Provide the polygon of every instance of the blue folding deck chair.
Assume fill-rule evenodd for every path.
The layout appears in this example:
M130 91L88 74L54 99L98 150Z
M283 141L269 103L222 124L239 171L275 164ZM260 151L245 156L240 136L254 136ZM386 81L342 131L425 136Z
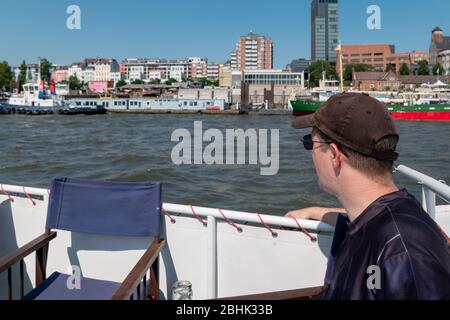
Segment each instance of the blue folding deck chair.
M20 285L20 296L27 300L98 300L113 299L117 300L132 299L159 299L158 272L158 257L166 242L160 238L161 183L117 183L66 178L55 178L52 183L48 208L45 234L36 239L0 260L0 273L8 270L8 279L11 279L11 269L14 264L20 262L21 279L23 279L23 258L36 251L36 288L24 297L23 280ZM67 285L68 275L56 272L46 278L46 268L49 242L56 237L56 233L52 229L100 235L134 237L153 237L154 240L141 258L122 283L92 279L82 277L80 289L69 289ZM12 299L12 286L9 280L9 298ZM147 273L150 269L150 280L148 284Z

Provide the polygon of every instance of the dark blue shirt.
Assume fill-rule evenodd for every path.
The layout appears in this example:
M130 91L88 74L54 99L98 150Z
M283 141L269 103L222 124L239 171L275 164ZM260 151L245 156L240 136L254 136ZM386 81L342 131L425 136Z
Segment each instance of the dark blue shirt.
M357 300L394 299L450 299L450 251L447 240L430 216L424 211L416 199L405 190L401 190L381 197L369 206L352 224L341 216L338 220L326 279L329 284L327 291L322 295L321 299L353 299Z

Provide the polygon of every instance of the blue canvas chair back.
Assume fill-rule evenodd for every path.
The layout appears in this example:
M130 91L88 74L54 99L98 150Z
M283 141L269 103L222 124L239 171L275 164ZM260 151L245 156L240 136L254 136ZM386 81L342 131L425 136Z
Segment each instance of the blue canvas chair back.
M161 184L157 182L131 183L121 183L64 178L55 178L52 182L47 217L46 228L83 233L106 235L138 237L160 237Z

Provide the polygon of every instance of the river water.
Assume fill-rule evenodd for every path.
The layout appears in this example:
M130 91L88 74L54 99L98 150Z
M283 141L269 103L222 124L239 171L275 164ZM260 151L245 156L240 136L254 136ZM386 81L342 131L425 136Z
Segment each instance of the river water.
M0 183L48 188L52 177L60 176L117 181L161 181L163 185L163 202L187 204L277 215L282 215L290 210L314 205L337 206L336 200L321 191L317 184L310 153L303 149L299 139L309 132L295 130L290 127L292 116L273 116L143 115L108 114L95 116L42 116L38 117L14 115L0 116L0 134L2 138L0 150ZM174 129L185 128L193 134L194 121L202 121L203 129L216 128L225 133L225 129L279 129L279 152L280 162L278 175L262 176L259 165L177 165L172 162L171 153L177 142L170 141ZM398 162L450 183L450 123L428 122L396 122L401 136L399 148L400 158ZM420 189L416 183L396 174L398 185L406 188L419 197Z

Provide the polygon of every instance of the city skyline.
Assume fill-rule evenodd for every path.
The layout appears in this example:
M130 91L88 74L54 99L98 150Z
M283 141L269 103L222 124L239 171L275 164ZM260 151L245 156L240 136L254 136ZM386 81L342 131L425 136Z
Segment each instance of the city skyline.
M37 3L19 3L8 0L3 0L3 5L12 14L6 14L0 22L3 44L0 53L0 60L6 60L12 65L18 65L24 59L29 63L34 63L39 55L57 64L69 64L87 57L110 57L120 61L128 57L149 57L174 59L195 56L207 57L211 62L223 63L228 60L238 38L251 31L272 38L274 45L274 68L283 68L295 58L311 58L310 11L311 0L294 1L290 0L278 1L276 6L266 2L247 1L243 3L233 0L228 1L226 6L210 6L207 1L197 0L195 6L180 2L173 6L134 0L126 7L104 1L93 3L82 0L75 2L81 7L81 30L67 30L66 25L67 15L66 8L74 2L50 0ZM380 0L375 3L368 1L341 0L339 4L340 26L340 37L343 44L385 43L394 44L397 52L420 50L428 51L432 31L437 25L450 34L450 23L447 18L450 2L443 0L430 0L424 10L423 1L416 0L395 2ZM366 10L370 4L378 4L382 11L382 30L368 30L366 26L367 15Z

